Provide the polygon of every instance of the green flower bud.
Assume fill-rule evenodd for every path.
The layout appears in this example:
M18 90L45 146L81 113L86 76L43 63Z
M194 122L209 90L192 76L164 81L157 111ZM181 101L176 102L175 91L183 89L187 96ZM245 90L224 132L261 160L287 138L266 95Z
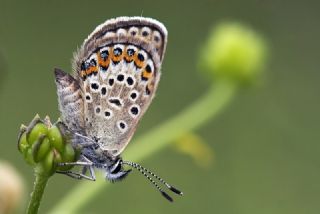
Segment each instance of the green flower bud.
M59 128L56 126L52 126L48 131L48 137L53 147L55 147L60 153L63 152L64 148L64 140L61 133Z
M38 139L38 141L37 142L33 144L32 151L33 158L36 163L44 159L50 150L51 148L50 142L48 138L44 135L41 135Z
M265 62L266 48L263 39L251 29L245 26L236 23L230 24L221 24L213 30L202 53L202 57L200 61L202 68L207 71L210 75L217 79L221 78L231 80L238 83L250 83L256 80L256 77L260 74L264 67Z
M72 144L66 144L64 150L64 152L61 157L61 161L59 162L74 162L76 160L77 156L75 151L71 145ZM67 166L59 166L58 169L62 171L70 170L73 166L69 166L69 165Z
M56 170L56 167L54 163L54 156L55 158L54 151L52 150L47 154L49 155L46 155L44 160L40 162L41 166L42 166L42 170L46 172L48 175L52 175Z
M23 153L27 150L29 146L28 142L26 138L26 133L27 127L23 125L21 125L20 131L18 139L18 150Z
M47 135L48 129L46 125L42 122L39 116L40 115L36 115L35 117L30 124L27 130L27 140L30 145L31 145L36 142L41 135Z
M35 163L32 152L32 148L28 148L28 150L26 150L26 154L25 152L24 157L28 164L33 165L35 165Z
M45 174L51 176L57 169L62 170L70 170L73 166L61 167L57 164L67 162L73 162L77 160L78 154L79 152L74 149L71 144L70 137L71 136L67 129L65 125L60 121L53 125L51 123L49 117L47 117L42 121L38 115L32 120L28 128L22 125L20 129L18 140L18 149L22 154L27 163L33 166L37 173Z

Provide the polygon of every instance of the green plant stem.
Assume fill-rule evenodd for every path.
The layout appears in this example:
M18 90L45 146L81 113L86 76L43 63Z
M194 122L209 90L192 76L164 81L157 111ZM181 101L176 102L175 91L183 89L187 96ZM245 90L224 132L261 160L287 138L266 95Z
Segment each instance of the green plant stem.
M205 95L195 102L189 107L171 119L156 127L144 135L136 139L135 142L130 143L130 145L134 145L127 150L124 156L126 160L135 161L139 161L166 147L173 141L180 137L184 134L198 128L203 125L221 112L234 97L237 87L233 84L229 82L217 82L209 89ZM77 213L77 211L91 200L100 192L104 190L109 183L103 179L99 179L95 182L84 182L75 187L71 192L62 199L60 203L52 210L51 214L72 213Z
M37 214L39 209L40 203L47 183L50 176L47 175L41 172L43 171L40 168L39 171L36 167L35 178L37 180L35 180L33 192L31 194L31 199L28 206L26 214Z

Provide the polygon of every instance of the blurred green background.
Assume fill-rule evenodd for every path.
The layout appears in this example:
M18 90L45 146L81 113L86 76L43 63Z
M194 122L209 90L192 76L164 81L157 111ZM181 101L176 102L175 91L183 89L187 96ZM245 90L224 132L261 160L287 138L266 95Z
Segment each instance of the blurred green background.
M177 199L174 204L169 204L137 172L133 173L123 182L112 185L100 194L88 205L80 213L203 213L248 214L319 213L320 207L320 162L319 101L320 81L319 63L320 53L319 3L315 1L285 1L239 0L211 1L207 0L189 1L131 1L127 0L117 1L18 1L0 0L0 159L11 162L22 175L29 195L33 182L33 171L23 160L17 149L16 142L20 123L28 124L37 112L43 117L48 113L54 122L59 117L53 73L54 66L71 72L70 60L74 51L97 25L112 17L140 15L156 18L166 25L169 33L169 39L166 56L164 61L162 78L156 98L139 126L136 136L142 135L152 127L173 116L205 93L210 83L205 80L197 68L198 57L211 29L222 21L235 21L247 24L264 36L268 40L269 50L269 61L266 72L258 86L241 91L233 102L214 120L195 132L200 135L214 152L214 162L210 168L201 168L189 157L168 148L145 160L142 164L152 169L185 192L185 196ZM44 213L54 206L78 181L57 175L50 179L39 213Z

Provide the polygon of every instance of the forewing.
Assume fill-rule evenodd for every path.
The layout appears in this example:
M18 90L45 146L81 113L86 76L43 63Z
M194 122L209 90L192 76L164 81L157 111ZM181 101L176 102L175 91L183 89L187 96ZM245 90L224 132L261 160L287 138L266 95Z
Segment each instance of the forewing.
M84 120L83 113L84 115L83 97L79 82L70 75L59 69L55 69L55 78L57 89L59 107L61 114L62 120L67 126L71 131L80 132L84 129Z
M165 50L167 38L167 32L165 27L157 21L149 18L133 17L122 17L109 20L97 27L93 32L85 41L83 45L75 55L74 62L74 69L78 80L85 96L84 103L85 127L88 136L98 141L103 149L107 150L116 155L120 154L130 140L136 128L139 121L149 106L157 88L160 76L160 68Z

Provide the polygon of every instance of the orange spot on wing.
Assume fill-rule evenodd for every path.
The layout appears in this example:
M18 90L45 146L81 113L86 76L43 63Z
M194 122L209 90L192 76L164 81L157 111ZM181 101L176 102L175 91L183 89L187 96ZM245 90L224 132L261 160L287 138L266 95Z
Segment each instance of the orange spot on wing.
M145 78L146 78L150 79L148 78L152 77L152 73L148 72L145 70L142 72L142 76Z
M137 56L138 55L134 55L134 61L136 66L140 68L144 67L145 63L144 61L140 61Z
M97 66L91 66L93 67L89 67L86 71L86 74L89 75L92 73L94 73L99 72L97 70Z
M126 61L130 62L134 60L137 54L136 52L131 56L128 55L127 50L126 48L125 50L124 57Z
M86 71L82 70L81 70L80 74L81 78L84 78L86 75Z
M124 56L123 52L121 55L117 56L116 57L113 53L113 49L112 51L112 56L111 57L114 62L118 62L122 60Z
M105 67L105 68L109 66L110 60L110 53L109 56L104 60L101 56L101 54L99 50L97 53L98 62L99 66L104 67Z

